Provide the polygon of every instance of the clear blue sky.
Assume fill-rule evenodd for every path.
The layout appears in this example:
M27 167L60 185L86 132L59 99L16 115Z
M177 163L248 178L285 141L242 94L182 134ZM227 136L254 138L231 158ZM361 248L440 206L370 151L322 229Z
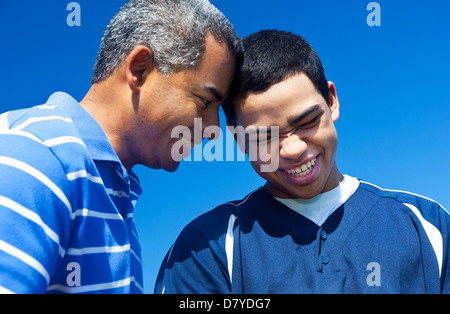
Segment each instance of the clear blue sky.
M327 78L336 84L341 107L341 118L336 124L339 136L337 163L342 172L371 182L385 188L411 191L434 199L450 210L450 77L450 2L446 0L380 0L381 12L381 27L369 27L366 22L368 0L325 0L317 1L295 0L211 0L214 4L226 14L242 37L262 29L278 29L292 31L305 37L318 52L325 67ZM65 91L80 101L90 87L90 79L103 32L108 22L126 0L78 0L81 7L81 27L69 27L66 22L68 0L23 1L19 0L0 0L0 83L0 112L42 104L54 91ZM144 277L145 293L151 293L161 261L184 225L202 213L224 202L242 198L263 183L247 162L183 162L177 172L171 174L138 166L134 169L141 179L144 192L136 208L135 216L143 249ZM222 125L225 118L221 112Z

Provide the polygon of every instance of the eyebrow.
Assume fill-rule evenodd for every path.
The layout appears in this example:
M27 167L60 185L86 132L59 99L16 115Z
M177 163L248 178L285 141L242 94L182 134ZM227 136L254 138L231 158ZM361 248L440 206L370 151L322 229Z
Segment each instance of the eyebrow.
M321 108L322 107L318 104L312 106L306 110L304 112L293 118L288 119L289 125L294 125L301 121L309 115L317 111L322 111Z
M222 101L224 97L223 96L216 88L212 87L205 87L205 88L209 93L213 95L216 101Z
M309 115L317 111L323 112L322 111L321 106L318 104L312 106L299 115L289 119L288 120L289 125L295 125L299 122L306 118ZM258 128L250 128L252 129L247 128L246 131L249 134L259 134L260 132ZM265 132L268 137L270 137L272 132L271 131L272 127L267 127L267 131Z

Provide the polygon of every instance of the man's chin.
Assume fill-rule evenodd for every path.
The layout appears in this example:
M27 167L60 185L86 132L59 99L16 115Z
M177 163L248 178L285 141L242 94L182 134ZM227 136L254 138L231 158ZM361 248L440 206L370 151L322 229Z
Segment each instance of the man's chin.
M163 165L162 169L168 172L172 173L176 171L179 167L180 166L180 162L177 162L172 160L170 163Z

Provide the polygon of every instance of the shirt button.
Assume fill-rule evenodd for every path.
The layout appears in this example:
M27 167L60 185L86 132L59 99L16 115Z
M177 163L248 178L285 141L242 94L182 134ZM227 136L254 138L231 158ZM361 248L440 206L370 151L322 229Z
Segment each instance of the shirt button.
M325 230L322 230L321 232L321 236L322 240L326 240L328 236Z
M322 254L320 258L321 258L321 260L322 264L327 265L329 262L330 261L328 256L326 254Z

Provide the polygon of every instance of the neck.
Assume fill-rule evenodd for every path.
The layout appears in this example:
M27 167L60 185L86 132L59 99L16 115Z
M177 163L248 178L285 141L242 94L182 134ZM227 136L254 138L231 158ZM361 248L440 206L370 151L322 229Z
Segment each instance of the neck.
M332 169L328 177L328 179L322 192L320 193L325 193L332 190L338 186L344 179L344 177L337 167L336 163L335 161Z
M106 79L106 81L92 85L90 89L84 98L80 103L101 126L113 148L124 166L129 171L134 165L130 156L126 142L127 127L130 117L127 107L133 106L130 102L130 106L122 106L127 102L123 98L124 92L119 90L116 84L111 84L114 83Z

